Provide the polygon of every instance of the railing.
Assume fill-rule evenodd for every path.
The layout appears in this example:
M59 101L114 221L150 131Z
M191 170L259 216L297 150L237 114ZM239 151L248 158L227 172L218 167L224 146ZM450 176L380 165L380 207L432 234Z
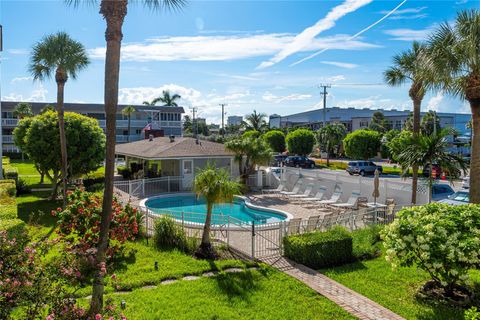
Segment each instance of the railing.
M2 138L2 142L5 143L12 143L14 142L13 137L13 135L3 135Z
M115 181L114 186L117 190L126 194L130 197L134 197L138 199L160 194L167 193L190 190L191 186L183 186L183 176L168 176L167 177L163 177L148 179L127 180L123 181Z
M142 140L142 136L140 135L133 135L127 136L129 135L116 135L116 142L122 143L125 142L130 142L135 141Z
M16 126L18 123L18 119L9 118L6 118L2 119L2 125L7 126Z

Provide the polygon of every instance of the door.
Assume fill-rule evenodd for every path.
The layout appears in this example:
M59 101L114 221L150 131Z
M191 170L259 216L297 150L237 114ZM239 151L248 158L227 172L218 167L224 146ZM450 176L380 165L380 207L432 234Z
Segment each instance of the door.
M183 160L182 172L183 178L183 189L186 190L190 190L192 189L193 177L194 177L193 170L193 160Z

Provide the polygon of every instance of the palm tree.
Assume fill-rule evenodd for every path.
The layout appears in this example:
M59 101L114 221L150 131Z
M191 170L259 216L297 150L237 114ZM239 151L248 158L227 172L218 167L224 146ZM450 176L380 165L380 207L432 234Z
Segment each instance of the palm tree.
M239 173L241 178L242 184L246 187L249 175L254 173L257 165L266 165L272 160L272 151L266 141L262 138L248 137L244 138L240 137L226 142L224 147L234 153L234 158L239 167Z
M106 30L105 34L106 46L104 97L106 120L106 148L105 171L105 186L102 207L102 213L96 259L98 266L94 277L90 313L95 314L101 310L103 305L103 294L104 290L103 277L101 270L100 265L105 262L105 254L108 244L109 227L112 210L114 169L115 155L116 129L116 115L118 103L118 94L120 63L120 57L121 43L123 36L122 29L125 18L127 14L128 0L90 0L96 2L100 1L100 13L106 21ZM162 9L173 10L180 9L186 4L186 0L142 0L142 3L149 8L156 10ZM78 0L66 0L68 4L72 4L77 6L84 1Z
M480 11L471 9L458 13L454 25L445 22L437 28L428 40L430 60L435 77L433 83L435 87L455 96L459 97L468 101L471 109L473 122L473 129L470 174L470 203L480 203L480 45Z
M64 115L64 88L66 83L69 78L76 79L78 72L84 69L88 66L89 62L85 47L79 42L74 40L65 32L58 32L58 33L47 36L33 46L29 69L35 80L43 81L44 79L54 77L57 85L57 102L56 106L58 115L62 166L63 194L63 206L65 209L66 203L68 171L66 138L65 134Z
M334 123L332 124L328 124L324 127L320 128L317 133L317 142L320 147L326 151L327 155L327 166L329 166L330 155L337 151L341 144L343 139L346 135L346 129L344 125L340 123Z
M253 113L246 116L244 124L247 130L253 130L261 132L262 131L267 127L267 124L265 119L267 114L263 113L257 113L254 109Z
M131 106L128 106L122 109L122 114L128 117L128 131L127 142L131 141L130 140L131 121L131 115L136 111L135 107Z
M433 164L437 164L452 177L456 177L460 176L461 171L466 172L467 166L463 158L449 152L448 149L449 144L447 138L455 133L452 128L446 128L435 134L426 135L422 134L418 135L412 137L403 150L398 156L398 160L402 168L404 177L408 172L410 167L428 164L431 169ZM433 183L433 178L431 173L429 176L429 203L431 200L431 191Z
M162 102L164 106L171 106L178 107L178 105L176 101L177 100L181 99L181 97L179 94L175 94L171 95L170 93L171 92L167 90L162 92L162 96L155 99L151 102L154 106L155 105L159 102Z
M13 116L17 117L18 119L22 119L24 118L33 116L33 113L32 108L30 104L25 102L19 102L15 107L13 111Z
M202 197L206 199L207 210L205 223L201 243L196 253L197 257L212 259L210 258L215 258L216 255L210 241L210 234L212 210L215 205L221 203L232 203L234 195L239 194L241 189L240 184L230 179L230 176L225 169L219 169L213 164L209 163L206 167L197 173L194 182L194 191L198 197Z
M393 58L393 66L387 69L384 73L384 79L387 84L391 86L399 86L409 82L410 84L409 95L413 102L413 129L414 135L418 135L420 131L420 121L421 103L428 88L428 81L429 69L425 59L426 49L425 45L415 41L411 49L396 55ZM411 200L412 204L416 204L416 198L418 179L418 165L412 168L412 195Z

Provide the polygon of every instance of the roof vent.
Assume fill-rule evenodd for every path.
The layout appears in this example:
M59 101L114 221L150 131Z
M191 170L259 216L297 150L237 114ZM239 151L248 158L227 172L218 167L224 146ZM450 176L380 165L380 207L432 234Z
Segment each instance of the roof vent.
M171 135L169 136L170 140L171 143L175 141L175 136L173 135Z
M154 134L150 134L149 137L149 141L153 141L154 136L152 135Z
M197 137L195 141L198 146L199 143L199 139Z

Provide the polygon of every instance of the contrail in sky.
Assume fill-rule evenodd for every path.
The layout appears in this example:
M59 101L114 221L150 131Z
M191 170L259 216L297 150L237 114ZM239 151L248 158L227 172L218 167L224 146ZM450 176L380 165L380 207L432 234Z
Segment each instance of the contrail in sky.
M377 21L369 26L363 29L357 33L346 40L347 41L354 39L370 29L381 22L387 18L391 15L407 2L407 0L403 0L399 5L389 12L387 14ZM328 50L330 48L325 48L298 61L290 65L290 66L294 66L306 61L317 56L322 53Z

